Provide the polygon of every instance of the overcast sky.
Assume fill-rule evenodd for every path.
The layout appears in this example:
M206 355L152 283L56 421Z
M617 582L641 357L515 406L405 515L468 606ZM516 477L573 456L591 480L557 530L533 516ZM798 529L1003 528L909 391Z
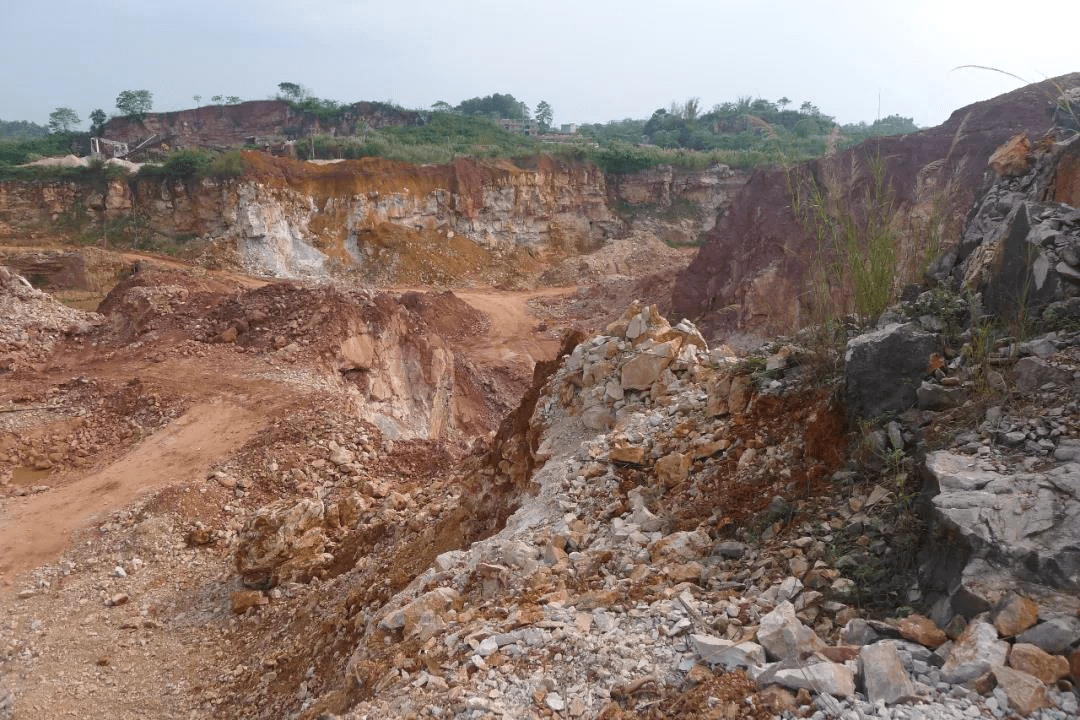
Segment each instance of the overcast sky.
M408 108L426 108L439 99L454 104L471 97L508 92L531 107L544 99L553 107L555 124L648 117L656 108L697 96L703 109L744 96L810 101L841 122L873 121L890 113L914 118L921 127L939 124L956 108L1021 87L1021 81L992 71L952 68L967 64L993 66L1033 81L1080 70L1080 52L1061 30L1080 27L1080 2L1065 0L1036 7L995 0L907 0L884 3L873 0L662 0L544 0L535 3L506 0L263 0L259 3L221 0L0 0L0 119L44 122L57 106L71 106L85 122L94 107L115 114L115 96L124 89L151 90L156 111L193 107L193 96L234 95L249 100L272 98L282 80L303 84L316 96L346 102L365 100L391 101Z

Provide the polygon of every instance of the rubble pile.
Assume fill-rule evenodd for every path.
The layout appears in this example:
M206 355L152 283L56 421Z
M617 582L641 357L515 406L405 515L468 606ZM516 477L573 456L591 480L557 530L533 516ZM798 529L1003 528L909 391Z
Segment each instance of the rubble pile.
M85 335L102 322L102 318L94 313L89 313L66 307L47 294L33 288L25 278L0 265L0 372L8 372L42 362L46 359L58 339L73 335Z
M768 379L761 385L721 349L710 352L691 323L672 327L651 309L634 306L604 333L577 346L547 383L530 423L541 429L534 446L536 496L525 498L500 531L466 549L448 552L388 602L351 619L362 635L346 669L347 682L363 700L343 717L395 716L617 717L624 712L643 712L660 698L729 675L754 682L757 691L732 704L682 706L686 716L715 709L716 717L825 716L852 711L878 717L952 717L985 712L997 717L1049 707L1047 718L1075 712L1075 695L1055 685L1069 673L1064 651L1076 638L1047 643L1003 642L1029 629L1005 625L1006 610L940 624L918 614L885 621L867 620L854 604L856 581L827 550L850 526L867 526L866 544L874 550L872 508L894 501L880 485L849 498L815 490L782 509L803 486L798 469L817 466L821 475L837 469L805 450L806 429L831 411L823 397L787 425L775 415L768 443L753 448L734 428L754 417L755 407L798 394L798 380ZM751 526L761 510L793 521L769 524L754 542L731 528ZM374 648L401 648L377 676L370 673ZM824 504L844 506L825 522L807 512ZM1049 609L1017 595L1033 607L1028 626ZM1032 686L1031 668L1053 667ZM790 350L772 357L773 366L783 366ZM307 704L319 708L321 698L312 695Z

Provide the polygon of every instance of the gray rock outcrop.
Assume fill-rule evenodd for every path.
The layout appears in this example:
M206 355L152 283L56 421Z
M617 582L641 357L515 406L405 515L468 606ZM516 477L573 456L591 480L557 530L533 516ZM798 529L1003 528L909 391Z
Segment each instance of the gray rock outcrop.
M844 383L848 414L852 418L876 418L888 412L902 412L916 403L918 387L927 371L931 354L937 349L937 338L913 323L900 324L896 323L854 338L848 343L845 356Z

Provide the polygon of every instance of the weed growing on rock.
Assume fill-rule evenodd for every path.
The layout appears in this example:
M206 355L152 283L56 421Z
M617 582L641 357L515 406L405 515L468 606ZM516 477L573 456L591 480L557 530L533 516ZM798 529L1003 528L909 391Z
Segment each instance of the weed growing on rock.
M850 169L843 175L824 163L822 178L788 175L793 212L816 241L811 267L812 302L820 322L826 323L852 311L862 326L870 326L893 299L898 279L899 238L890 225L895 206L894 195L887 179L884 159L876 155L863 164L853 156Z

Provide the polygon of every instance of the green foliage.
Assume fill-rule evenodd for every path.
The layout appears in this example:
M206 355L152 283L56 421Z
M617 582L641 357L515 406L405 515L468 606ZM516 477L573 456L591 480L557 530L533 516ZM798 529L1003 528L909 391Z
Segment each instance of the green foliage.
M118 110L125 115L135 117L141 120L152 108L152 93L147 90L124 90L117 95L116 106Z
M243 176L246 170L246 163L242 153L239 151L231 151L218 156L214 158L204 172L206 176L219 180L224 180Z
M598 147L560 146L554 154L592 162L608 172L619 174L632 173L651 167L665 165L688 170L702 170L716 164L724 164L732 167L745 168L755 167L763 164L779 162L783 157L771 150L759 151L735 151L717 150L702 152L677 148L662 148L646 145L637 145L620 141L613 141L607 145Z
M305 96L302 100L288 102L293 109L309 118L324 122L332 122L339 119L346 108L346 106L333 100Z
M716 153L721 162L738 167L755 167L765 164L787 164L823 155L828 148L836 122L807 100L796 110L787 108L792 102L786 97L774 102L748 96L714 106L709 112L702 112L698 98L691 98L681 103L673 102L670 107L657 109L647 121L628 119L601 124L583 125L578 133L605 148L612 148L617 143L654 146L668 150L695 151L699 153ZM873 136L912 131L916 129L911 119L891 116L870 125L848 126L852 138L865 139ZM617 149L610 160L614 165L623 167L635 165L624 149ZM841 133L838 144L852 144L853 140ZM638 158L649 156L649 150L634 155ZM654 164L668 161L657 158Z
M10 166L23 164L47 156L64 155L72 152L72 138L67 135L58 135L54 134L31 139L17 140L0 140L0 166Z
M963 352L966 365L970 368L978 391L985 393L989 392L990 355L994 346L995 336L990 318L981 318L973 323L971 330L971 340L963 346Z
M179 180L187 182L209 178L224 180L242 176L247 166L241 152L233 151L218 156L204 150L180 150L171 154L162 165L144 165L140 171L139 176L169 180Z
M508 133L487 120L451 113L433 112L424 125L405 127L388 127L377 130L368 130L363 137L319 136L298 141L296 145L298 156L304 159L352 159L371 156L417 163L447 163L460 156L488 157L511 157L538 153L542 146L530 137Z
M591 153L589 158L606 172L618 174L626 174L640 171L657 164L655 154L648 149L620 142L614 142L608 146Z
M301 102L308 94L307 90L302 86L296 83L288 82L282 82L278 84L279 93L279 97L284 100L292 102Z
M546 101L542 100L536 105L534 115L540 127L541 132L546 132L550 129L553 117L553 112L551 107Z
M869 157L863 168L853 156L847 183L833 177L820 180L812 177L789 178L793 213L816 240L812 272L814 304L825 316L814 319L819 324L827 324L851 310L863 326L870 326L893 299L899 283L899 237L890 224L895 208L894 196L888 181L884 160L879 156ZM836 305L837 298L850 300L851 306Z
M619 121L610 121L605 124L583 124L578 129L578 134L601 145L606 145L616 141L634 144L639 144L646 141L643 129L646 121L627 118Z
M91 123L90 134L100 137L103 133L105 124L107 120L106 113L101 109L96 109L90 113L90 119Z
M462 114L470 116L484 116L496 118L504 118L524 120L529 118L529 109L526 104L515 99L512 94L495 94L483 97L477 97L462 101L455 109Z
M49 132L47 128L28 121L6 121L0 120L0 141L11 139L31 139L45 136Z
M0 180L14 180L32 182L44 182L65 181L102 186L109 180L127 178L127 173L123 168L99 164L83 167L33 166L25 167L14 166L0 162ZM0 143L0 152L5 144Z
M57 134L68 134L74 131L75 127L81 123L81 119L75 111L68 107L58 107L50 114L48 126L50 133Z
M919 130L912 118L908 118L897 115L891 115L884 118L879 119L868 125L864 122L849 124L841 126L840 130L842 137L840 147L846 147L853 146L870 138L906 134Z

